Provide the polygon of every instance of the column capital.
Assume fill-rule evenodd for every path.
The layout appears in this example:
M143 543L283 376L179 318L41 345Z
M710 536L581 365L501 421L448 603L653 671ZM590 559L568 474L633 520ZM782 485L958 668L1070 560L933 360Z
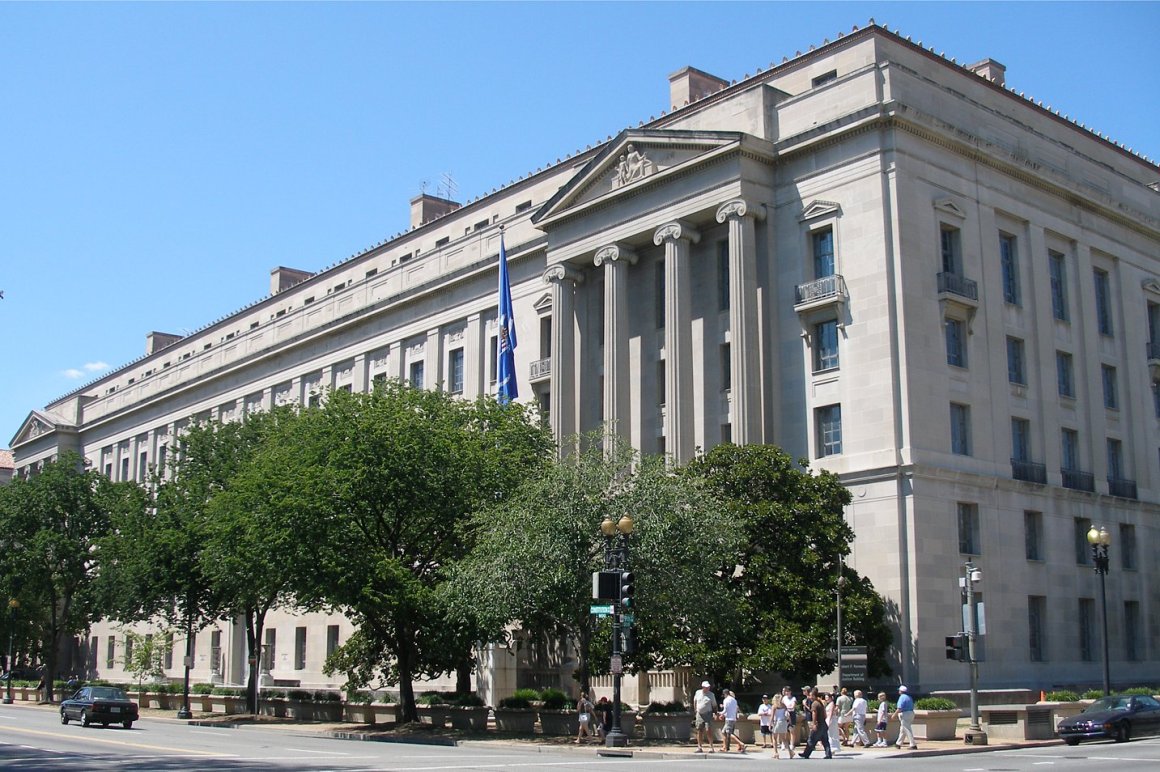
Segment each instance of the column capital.
M567 280L577 284L583 283L584 279L584 274L572 266L562 263L558 263L547 268L542 275L542 279L544 283L549 284L560 282Z
M723 224L727 219L751 216L759 220L766 219L766 208L764 204L754 203L743 198L737 198L726 202L719 207L716 214L716 221Z
M664 224L657 228L653 237L654 244L658 246L669 240L688 240L695 244L699 242L701 237L699 232L687 222L682 220L675 220Z
M606 263L612 264L622 261L630 265L635 264L637 260L637 254L629 247L622 244L611 244L602 247L596 251L594 259L594 265L598 267Z

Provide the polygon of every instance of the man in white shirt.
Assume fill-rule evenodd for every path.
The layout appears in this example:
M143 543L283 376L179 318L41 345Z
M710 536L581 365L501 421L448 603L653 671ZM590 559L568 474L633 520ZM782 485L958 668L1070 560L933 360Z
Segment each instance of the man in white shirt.
M798 732L796 707L798 701L789 686L784 686L782 694L782 703L786 710L787 728L787 750L791 750L791 758L793 753L792 749L798 744Z
M738 704L734 694L731 690L725 689L724 694L721 713L724 720L722 752L729 752L731 739L735 739L739 747L739 753L745 754L747 750L746 746L735 733L736 722L738 717Z
M713 733L711 725L713 716L717 713L718 705L715 697L712 692L709 681L702 681L701 690L694 695L694 725L695 735L698 747L696 752L701 753L705 752L702 742L702 735L706 737L709 753L713 753Z
M854 695L854 700L852 704L854 735L850 742L851 747L857 743L861 743L862 747L869 747L870 743L868 736L865 730L865 722L868 709L868 704L861 690L855 690Z

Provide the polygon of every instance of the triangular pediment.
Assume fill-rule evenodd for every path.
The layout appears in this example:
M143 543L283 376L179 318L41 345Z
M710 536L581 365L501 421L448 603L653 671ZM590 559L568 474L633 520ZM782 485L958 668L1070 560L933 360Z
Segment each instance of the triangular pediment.
M534 303L533 307L537 314L542 315L550 312L552 306L551 293L545 293Z
M641 129L624 131L611 141L550 199L540 209L532 219L537 224L618 196L631 194L650 184L680 172L740 143L744 135L738 132L727 132Z
M966 212L952 199L948 197L934 201L934 209L961 219L966 219Z
M799 220L803 222L812 219L820 217L828 216L832 217L840 214L841 208L839 203L821 200L814 200L807 205L799 216Z
M22 424L11 442L11 446L14 447L63 428L68 429L75 428L72 424L61 417L51 413L33 410Z

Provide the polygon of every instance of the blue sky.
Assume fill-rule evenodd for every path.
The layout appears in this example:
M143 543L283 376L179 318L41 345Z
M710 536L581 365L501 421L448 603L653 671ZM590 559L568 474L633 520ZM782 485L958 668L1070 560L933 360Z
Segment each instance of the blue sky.
M1160 3L468 3L131 3L0 3L0 320L7 343L0 350L0 448L7 444L28 412L141 355L148 331L188 332L267 294L270 268L281 265L315 271L407 228L410 198L451 174L459 201L472 199L667 108L668 75L687 64L735 80L872 18L964 63L990 56L1006 65L1008 84L1154 159L1160 158L1160 96L1155 59Z

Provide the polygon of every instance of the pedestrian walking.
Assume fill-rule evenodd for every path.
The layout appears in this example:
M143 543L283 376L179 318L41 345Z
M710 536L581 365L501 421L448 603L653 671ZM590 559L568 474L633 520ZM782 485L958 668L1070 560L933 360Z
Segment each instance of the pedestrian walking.
M899 735L895 747L900 749L905 738L909 743L909 749L913 750L918 748L913 731L912 725L914 717L914 700L908 693L907 686L903 685L899 687L899 695L895 715L900 723Z
M829 739L825 704L819 697L816 687L810 694L810 733L806 742L806 749L800 754L802 758L810 758L817 743L821 743L825 753L825 758L829 759L833 757Z
M739 707L734 693L728 689L724 689L721 713L724 725L722 733L722 752L729 752L732 740L736 740L739 749L739 753L743 754L747 753L747 747L735 733Z
M782 694L778 698L773 711L772 733L773 737L773 757L779 759L781 750L784 745L790 759L794 758L795 752L789 738L789 721L788 716L792 714L792 709L786 707L785 702L786 698L793 700L789 687L784 687Z
M772 729L774 713L774 709L770 701L769 695L762 695L762 702L757 711L760 729L762 744L762 748L767 748L772 747L773 732Z
M849 743L850 747L860 743L863 748L870 747L870 741L865 726L868 709L868 703L861 690L855 690L851 709L853 729L852 737Z
M578 745L588 738L596 739L592 735L591 727L592 715L595 711L595 707L588 697L586 691L581 693L576 705L576 709L578 714L578 733L575 742Z
M840 734L840 740L842 745L851 745L849 733L853 718L852 705L853 707L853 698L849 696L848 692L846 687L841 687L839 696L836 699L836 712L838 716L838 727Z
M876 696L879 702L877 710L875 731L876 733L876 740L874 747L888 747L887 735L889 712L889 706L885 692L881 692Z
M697 754L706 752L702 743L703 736L708 747L708 753L714 753L713 742L712 719L718 711L718 704L715 696L708 681L703 681L700 689L694 697L694 729L697 746Z

